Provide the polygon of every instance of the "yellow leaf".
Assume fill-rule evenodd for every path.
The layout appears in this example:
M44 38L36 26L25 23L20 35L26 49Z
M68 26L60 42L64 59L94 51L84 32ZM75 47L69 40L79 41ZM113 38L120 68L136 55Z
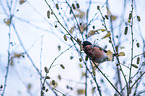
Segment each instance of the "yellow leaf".
M104 29L98 29L99 32L99 30L103 32L107 30Z
M7 25L10 25L11 22L10 19L6 20L7 19L4 19L4 23Z
M82 76L80 77L84 77L86 73L82 72Z
M112 61L113 57L113 51L112 53L109 49L107 52L108 61Z
M74 29L75 31L76 26L72 26L74 27L70 27L72 28L68 31L71 33L73 33Z
M121 52L117 55L121 56L125 56L125 53L123 52Z
M105 36L100 39L103 39L109 37L110 37L111 33L109 31Z
M88 34L88 37L95 34L96 33L100 34L99 33L98 30L90 30Z
M79 95L82 94L86 93L85 92L85 90L83 89L78 89L77 92Z
M110 18L111 16L111 21L115 21L117 18L117 16L111 15Z
M83 68L82 64L79 64L79 67L82 68Z

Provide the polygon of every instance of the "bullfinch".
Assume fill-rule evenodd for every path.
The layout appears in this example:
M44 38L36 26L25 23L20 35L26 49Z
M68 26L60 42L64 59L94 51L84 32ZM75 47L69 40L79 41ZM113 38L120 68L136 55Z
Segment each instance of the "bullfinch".
M86 54L92 61L97 63L101 63L107 60L108 58L106 52L107 54L107 51L103 49L99 46L94 44L93 46L89 41L85 41L81 44L83 45L83 49Z

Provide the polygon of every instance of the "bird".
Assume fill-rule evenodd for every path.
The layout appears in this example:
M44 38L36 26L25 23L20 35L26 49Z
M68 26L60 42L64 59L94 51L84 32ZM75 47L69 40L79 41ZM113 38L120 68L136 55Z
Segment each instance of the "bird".
M88 41L83 41L82 46L83 44L83 49L86 54L92 61L96 63L100 63L105 62L108 58L107 53L106 55L107 51L106 50L95 44L91 45L93 44Z

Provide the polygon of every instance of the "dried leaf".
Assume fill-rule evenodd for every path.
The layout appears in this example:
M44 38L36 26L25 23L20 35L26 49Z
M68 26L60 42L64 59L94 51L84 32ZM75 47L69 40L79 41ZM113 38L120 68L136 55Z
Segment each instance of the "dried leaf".
M88 34L88 37L94 35L96 33L98 33L99 34L98 30L90 30Z
M83 68L82 64L79 64L79 67L82 68Z
M86 73L82 72L82 74L81 78L85 76Z
M111 20L111 21L115 21L117 18L117 16L112 15L110 16Z
M131 65L135 68L137 68L139 67L135 64L133 64Z
M107 52L107 54L108 60L106 61L112 61L113 57L113 51L112 53L109 49Z
M78 95L80 95L85 94L85 90L83 89L78 89L77 91Z
M108 17L112 14L111 13L108 7L106 7L107 11L107 15Z
M85 12L83 12L79 9L77 7L75 10L79 12L78 16L79 18L83 18L85 16Z
M123 52L121 52L117 55L121 56L125 56L125 53Z
M111 33L109 31L105 36L100 39L103 39L109 37L110 37Z
M86 25L82 24L84 25L80 25L80 29L81 33L83 32L86 27Z
M11 23L10 19L6 20L7 19L4 19L4 23L9 26Z
M24 54L22 53L14 53L14 56L11 58L19 58Z
M68 31L71 33L73 33L74 29L75 31L76 26L72 26L74 27L70 27L72 28Z
M29 83L27 86L27 88L29 91L32 87L33 86Z
M19 3L22 4L27 1L23 0L20 0Z

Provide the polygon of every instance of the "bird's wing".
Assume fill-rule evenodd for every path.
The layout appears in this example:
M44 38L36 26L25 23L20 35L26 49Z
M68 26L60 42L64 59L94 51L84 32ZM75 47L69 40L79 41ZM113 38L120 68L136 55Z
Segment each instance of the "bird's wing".
M95 44L94 43L92 47L97 47L101 50L103 50L106 54L107 52L108 51L99 46Z

